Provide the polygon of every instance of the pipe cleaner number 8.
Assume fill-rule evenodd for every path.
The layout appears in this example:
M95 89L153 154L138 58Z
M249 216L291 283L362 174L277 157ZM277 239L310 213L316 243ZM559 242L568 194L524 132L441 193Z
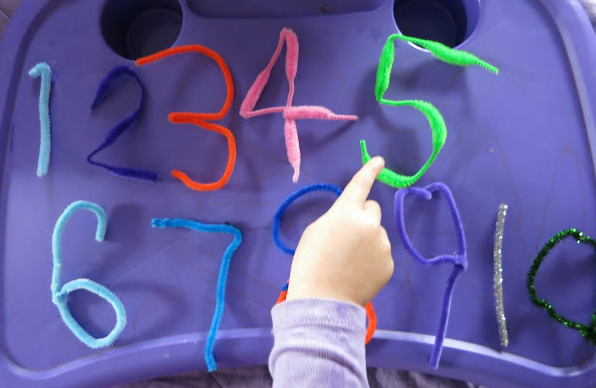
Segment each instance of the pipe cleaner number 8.
M288 208L291 204L301 197L311 192L318 191L328 191L334 193L339 197L342 193L342 190L336 186L328 184L311 184L313 185L306 186L296 191L287 198L278 209L274 217L273 224L273 236L275 243L280 250L289 255L294 255L297 249L289 247L281 241L280 233L281 219ZM368 325L366 329L365 344L368 344L372 338L375 332L377 324L376 314L371 301L365 305L366 314L368 321ZM289 282L287 282L281 287L281 292L276 304L283 302L286 298L289 286Z

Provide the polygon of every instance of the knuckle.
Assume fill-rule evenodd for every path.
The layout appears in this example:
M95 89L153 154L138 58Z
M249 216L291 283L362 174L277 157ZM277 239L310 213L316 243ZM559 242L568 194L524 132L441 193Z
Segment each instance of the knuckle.
M344 212L342 219L346 224L350 224L355 226L359 228L361 225L361 219L360 219L359 215L354 212L346 212L345 214Z
M368 230L369 230L373 232L377 232L379 228L379 224L375 222L375 219L371 216L369 214L365 214L361 222L364 227Z
M362 222L362 227L363 231L368 237L377 239L380 231L380 226L379 224L376 220L371 217L366 217Z
M386 259L387 260L392 262L393 261L392 256L391 246L388 244L384 244L383 248L382 249L382 254Z
M369 199L371 200L367 200L367 201L370 205L371 206L375 207L376 208L381 208L380 203L375 200Z
M387 279L388 280L390 279L394 272L395 266L394 262L392 258L391 257L389 261L388 259L386 271Z

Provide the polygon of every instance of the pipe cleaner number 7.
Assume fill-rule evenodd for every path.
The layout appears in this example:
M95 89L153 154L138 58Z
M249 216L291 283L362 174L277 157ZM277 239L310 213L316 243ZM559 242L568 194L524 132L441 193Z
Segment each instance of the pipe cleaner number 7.
M225 302L225 292L227 279L232 256L242 242L242 235L239 229L233 226L226 224L207 224L185 219L152 219L152 227L157 228L183 228L201 232L214 233L226 233L233 236L233 240L226 249L223 255L217 282L216 300L216 304L210 329L207 336L204 352L205 361L209 372L213 372L218 368L213 354L216 336L220 325L224 310Z

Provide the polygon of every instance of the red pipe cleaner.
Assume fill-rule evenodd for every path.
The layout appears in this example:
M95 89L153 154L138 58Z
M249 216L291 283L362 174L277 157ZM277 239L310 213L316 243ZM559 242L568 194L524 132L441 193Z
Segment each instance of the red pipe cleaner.
M377 324L377 320L375 311L373 307L372 302L368 302L365 306L366 313L368 321L368 324L366 329L365 340L365 344L368 344L372 338L376 330ZM288 288L289 286L289 282L285 282L287 283L283 286L279 296L275 304L279 304L285 301L287 297Z
M173 55L192 52L203 54L213 59L219 66L225 79L227 93L225 102L220 111L216 113L174 112L170 113L169 118L170 122L177 124L193 124L204 129L216 132L226 137L228 144L229 155L226 168L222 176L218 181L210 183L200 183L193 180L185 173L176 169L172 170L171 175L182 182L188 187L197 191L212 191L217 190L226 185L231 175L234 168L236 156L236 144L234 136L230 130L220 125L209 122L208 120L218 120L224 118L230 109L234 93L234 87L231 73L228 66L222 57L216 52L202 45L187 45L167 49L159 52L136 60L136 66L142 66Z

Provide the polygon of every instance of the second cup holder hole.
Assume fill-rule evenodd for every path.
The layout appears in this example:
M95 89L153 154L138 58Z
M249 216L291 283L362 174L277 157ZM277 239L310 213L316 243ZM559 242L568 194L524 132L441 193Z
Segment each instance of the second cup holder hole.
M394 18L400 32L406 35L440 42L451 47L456 47L469 38L478 24L479 12L479 5L478 0L395 0L394 7Z

